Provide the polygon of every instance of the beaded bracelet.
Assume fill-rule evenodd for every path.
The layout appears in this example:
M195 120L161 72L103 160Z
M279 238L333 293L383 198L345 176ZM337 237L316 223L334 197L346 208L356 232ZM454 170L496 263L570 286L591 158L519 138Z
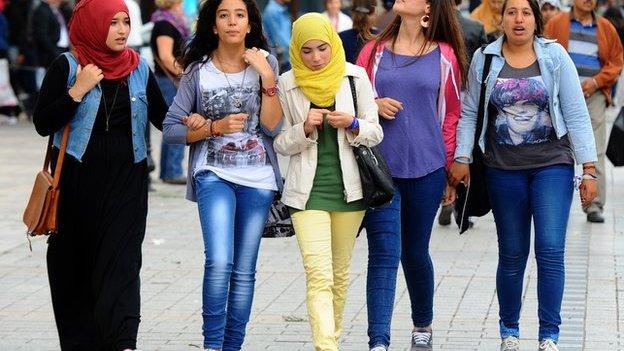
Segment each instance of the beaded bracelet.
M214 137L222 136L222 133L218 132L214 129L214 127L217 123L219 121L213 121L211 124L210 128L211 136Z

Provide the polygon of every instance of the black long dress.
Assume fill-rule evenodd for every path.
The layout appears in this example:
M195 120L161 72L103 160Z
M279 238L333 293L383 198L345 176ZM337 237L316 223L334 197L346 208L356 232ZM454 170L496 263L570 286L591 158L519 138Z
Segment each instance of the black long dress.
M121 82L103 80L101 84L104 97L101 101L90 140L81 162L69 155L65 159L60 182L59 231L48 239L47 265L54 312L62 350L121 350L135 348L140 316L140 286L139 273L142 261L141 248L145 233L147 209L147 161L134 162L131 126L131 114L128 85ZM61 56L53 62L44 80L34 114L34 124L40 134L46 136L58 131L71 119L79 105L68 95L66 84L69 68L67 59ZM147 89L149 119L160 131L167 108L156 81L150 71ZM106 109L110 113L107 131L106 124Z

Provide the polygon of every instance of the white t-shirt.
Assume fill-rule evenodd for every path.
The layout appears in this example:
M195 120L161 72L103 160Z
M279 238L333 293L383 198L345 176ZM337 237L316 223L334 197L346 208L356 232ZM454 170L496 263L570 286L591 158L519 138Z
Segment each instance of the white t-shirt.
M274 173L263 143L263 135L260 130L260 114L261 100L259 74L251 67L247 67L244 71L237 73L225 74L215 67L211 59L201 67L199 72L201 99L201 111L204 116L214 121L221 119L231 114L242 113L249 114L244 129L240 132L209 139L202 142L200 156L194 166L194 174L204 170L210 170L223 179L233 183L249 187L272 190L278 190Z
M329 18L332 25L336 31L338 33L339 33L346 30L352 29L353 25L353 21L352 21L351 17L340 11L339 14L337 21L334 21L329 15L327 11L324 11L323 14Z

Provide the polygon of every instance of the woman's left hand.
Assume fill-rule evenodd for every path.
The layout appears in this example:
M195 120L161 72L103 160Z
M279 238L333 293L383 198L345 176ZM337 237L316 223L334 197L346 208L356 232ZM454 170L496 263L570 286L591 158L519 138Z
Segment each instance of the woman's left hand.
M454 203L456 199L456 188L447 183L442 202L442 205L446 206Z
M206 125L207 121L204 117L196 113L194 113L189 116L184 117L182 118L182 122L190 129L194 131L198 130L202 128Z
M243 55L243 59L251 66L256 70L265 84L277 81L273 70L268 62L267 57L263 51L255 47L250 49L246 49Z
M354 118L352 115L342 112L335 111L331 112L327 115L327 121L332 127L337 129L341 128L345 128L345 129L353 123Z
M590 205L597 195L597 190L598 184L597 180L593 179L583 179L579 187L580 192L580 196L581 202L583 207Z

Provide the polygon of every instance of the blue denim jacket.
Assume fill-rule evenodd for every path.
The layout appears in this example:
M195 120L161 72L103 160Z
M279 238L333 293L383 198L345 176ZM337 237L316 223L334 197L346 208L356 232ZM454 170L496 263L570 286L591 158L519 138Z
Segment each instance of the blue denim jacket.
M145 135L147 119L147 102L146 89L149 76L149 68L146 62L141 58L139 66L132 72L128 79L129 90L131 105L131 123L134 158L136 164L147 157ZM70 133L66 152L81 162L89 142L99 107L102 94L101 86L97 85L85 95L70 123ZM64 53L69 63L69 73L67 83L68 89L75 84L77 68L79 64L76 58L70 53ZM54 145L59 148L63 129L55 132Z
M597 160L596 148L590 118L576 69L570 57L564 48L553 40L537 37L534 41L534 48L543 80L547 87L550 98L549 109L553 125L558 138L568 135L577 163L593 162ZM470 68L468 80L468 89L463 98L461 116L458 126L455 158L466 157L471 158L474 142L474 137L484 61L486 53L493 55L490 71L486 78L486 107L484 113L484 126L479 139L479 147L485 153L485 138L488 121L488 111L487 107L493 87L505 62L502 52L503 36L486 47L483 52L479 50L475 52Z

